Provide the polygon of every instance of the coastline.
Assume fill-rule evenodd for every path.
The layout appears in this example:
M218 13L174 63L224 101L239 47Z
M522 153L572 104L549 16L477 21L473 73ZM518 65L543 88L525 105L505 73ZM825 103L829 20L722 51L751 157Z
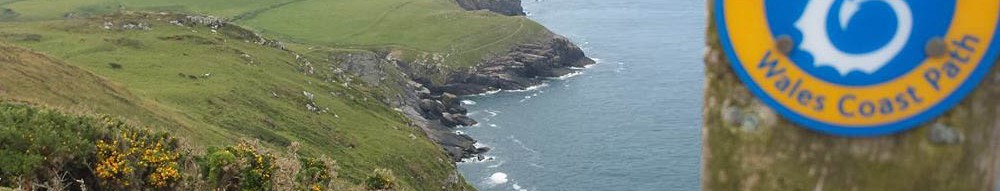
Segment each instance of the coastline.
M476 146L477 141L468 135L455 133L457 127L472 126L479 123L467 116L468 112L462 103L461 96L484 96L509 91L525 91L545 86L546 80L560 80L581 74L582 70L597 63L594 59L587 57L581 49L567 38L546 30L546 37L533 42L519 45L510 50L505 54L484 59L471 68L461 69L454 71L443 71L425 68L426 63L413 63L392 59L392 61L408 79L398 84L407 84L401 89L408 95L400 96L401 100L390 100L389 103L400 103L395 105L433 140L447 152L454 162L460 162L468 158L481 158L483 153L489 152L489 148ZM512 6L508 3L493 4L486 1L458 0L460 4L479 4L465 8L471 11L486 10L509 16L525 16L518 0L511 0L505 2L516 2L517 6ZM444 82L435 82L432 77L442 73L446 76Z

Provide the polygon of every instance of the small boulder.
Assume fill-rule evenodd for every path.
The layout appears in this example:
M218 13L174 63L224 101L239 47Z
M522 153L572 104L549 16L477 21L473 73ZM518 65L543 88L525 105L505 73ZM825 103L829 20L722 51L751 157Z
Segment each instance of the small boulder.
M456 114L446 113L448 114L444 114L442 119L441 120L444 125L452 127L457 126L471 126L476 124L478 123L474 120L464 115L460 114Z
M447 110L447 112L451 113L462 114L467 114L468 112L469 111L465 108L461 106L455 106L453 107L449 107Z
M427 99L423 99L420 104L420 108L424 113L426 115L425 118L432 119L437 119L437 118L442 116L442 114L445 110L445 106L438 101Z
M479 147L481 148L476 148L475 154L480 154L488 152L490 150L492 150L488 147Z
M430 90L422 87L422 88L416 91L416 95L420 98L425 99L431 98L431 94L432 94Z
M441 102L445 105L450 107L451 106L456 106L460 105L460 101L456 95L449 93L443 93L440 99Z

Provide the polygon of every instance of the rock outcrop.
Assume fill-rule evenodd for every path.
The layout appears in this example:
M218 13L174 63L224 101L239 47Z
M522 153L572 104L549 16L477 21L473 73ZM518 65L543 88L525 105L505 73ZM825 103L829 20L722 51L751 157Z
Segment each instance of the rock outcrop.
M467 10L487 10L501 14L505 15L512 16L526 15L522 8L520 0L456 0L457 3L463 8Z
M419 108L421 116L418 120L430 121L424 126L431 132L431 138L439 142L452 157L456 161L466 158L474 157L489 150L488 148L477 148L472 145L476 142L467 136L450 133L440 133L445 129L460 126L471 126L478 123L465 115L467 111L461 104L458 96L478 94L490 91L502 90L518 90L541 84L546 77L557 77L567 75L582 67L596 63L587 57L581 49L564 37L553 34L549 37L515 47L503 55L485 59L475 67L456 71L451 71L443 84L436 84L428 80L429 77L413 69L414 66L400 63L400 66L419 87L412 90L420 99L413 108Z
M546 77L557 77L567 75L582 67L596 63L595 61L587 57L581 49L564 37L553 34L548 38L532 43L521 45L514 48L505 55L495 57L486 60L474 68L452 73L445 84L431 88L432 91L452 93L458 95L466 95L477 94L497 90L518 90L541 84Z
M588 58L581 49L564 37L550 33L547 37L513 47L505 53L483 59L473 67L453 69L455 68L440 67L439 64L393 58L391 51L368 51L334 52L325 60L337 64L326 68L321 68L316 75L334 75L347 81L338 83L349 83L356 79L378 89L383 97L383 102L399 110L425 132L429 138L438 143L456 162L466 158L475 157L490 149L474 147L475 140L468 136L456 134L456 127L474 125L478 123L466 115L468 111L461 104L460 96L478 94L490 91L502 90L518 90L542 84L546 78L563 76L574 72L582 67L596 63L592 59Z

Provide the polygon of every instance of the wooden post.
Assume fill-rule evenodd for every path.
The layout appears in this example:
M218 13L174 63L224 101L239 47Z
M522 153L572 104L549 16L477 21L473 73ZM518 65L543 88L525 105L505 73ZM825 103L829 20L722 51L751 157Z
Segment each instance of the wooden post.
M720 48L712 11L713 0L708 0L708 13L707 50L705 55L706 81L703 113L704 119L703 135L702 188L706 190L956 190L995 190L1000 156L1000 86L999 64L995 65L980 85L957 106L943 115L917 128L893 135L873 138L848 138L825 135L795 125L784 119L758 100L746 89L733 72L727 58Z

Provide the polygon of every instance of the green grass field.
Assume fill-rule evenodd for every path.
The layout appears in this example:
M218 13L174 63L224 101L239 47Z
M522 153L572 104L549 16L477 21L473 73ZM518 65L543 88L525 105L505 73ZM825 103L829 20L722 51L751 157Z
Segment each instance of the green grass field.
M213 1L191 0L165 1L131 0L8 0L0 2L3 7L9 8L20 14L15 20L28 21L63 19L69 12L81 15L91 15L126 10L169 11L211 15L229 18L244 26L249 27L282 40L312 46L371 49L388 48L405 52L404 58L413 58L423 53L438 54L449 58L443 63L433 63L457 67L472 66L484 57L502 53L519 44L543 37L547 32L544 27L523 17L509 17L482 11L472 12L463 10L450 0L239 0Z

